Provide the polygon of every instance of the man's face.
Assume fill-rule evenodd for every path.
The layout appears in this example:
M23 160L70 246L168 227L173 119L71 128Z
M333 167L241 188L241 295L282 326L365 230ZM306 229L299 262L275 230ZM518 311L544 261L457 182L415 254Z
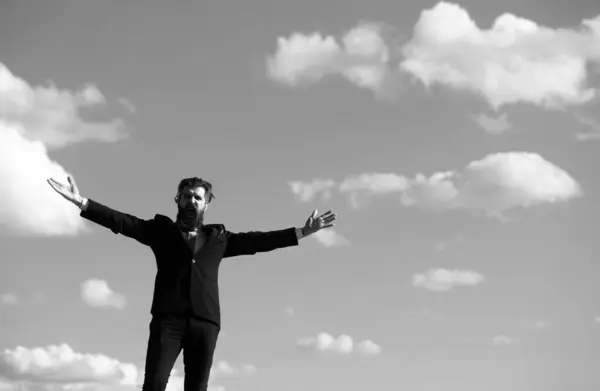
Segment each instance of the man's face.
M199 186L192 189L185 187L180 194L178 205L178 219L184 224L188 226L194 226L203 221L203 215L208 205L207 205L205 189Z

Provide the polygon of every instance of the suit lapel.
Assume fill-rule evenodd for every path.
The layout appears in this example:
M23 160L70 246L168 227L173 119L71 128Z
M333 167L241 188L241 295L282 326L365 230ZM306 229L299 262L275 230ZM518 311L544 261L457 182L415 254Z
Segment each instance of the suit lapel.
M195 237L188 242L176 223L173 226L176 235L177 235L179 243L185 246L185 248L190 254L194 258L203 250L213 245L216 239L215 228L210 226L204 226L203 229L204 236L204 240L200 240Z

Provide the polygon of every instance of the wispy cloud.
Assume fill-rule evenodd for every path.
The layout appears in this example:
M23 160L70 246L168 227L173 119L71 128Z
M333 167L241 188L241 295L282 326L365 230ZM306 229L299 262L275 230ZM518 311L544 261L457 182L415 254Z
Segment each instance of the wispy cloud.
M311 182L291 181L288 183L292 191L297 197L299 201L304 202L309 202L313 200L319 193L322 194L323 199L329 199L331 196L331 189L335 186L335 182L331 180L321 179L316 179Z
M116 100L128 111L133 114L137 113L137 109L133 103L128 99L124 98L120 98Z
M575 116L578 122L588 128L588 130L584 132L577 133L575 137L579 141L585 141L600 140L600 123L592 117L576 113Z
M248 364L244 364L237 368L233 366L225 360L220 360L215 362L211 368L210 372L210 376L214 378L218 378L238 376L245 376L252 375L256 374L258 370L254 365Z
M522 327L532 330L541 330L550 328L553 324L549 321L544 319L539 319L535 320L525 320L521 322Z
M492 345L497 346L512 345L516 343L514 339L504 335L497 335L499 336L495 336L492 340Z
M349 240L340 234L336 232L333 228L326 228L312 235L315 237L313 238L326 247L331 247L346 246L350 244Z
M450 270L441 268L443 269L431 269L424 273L418 273L413 275L412 279L412 283L415 287L419 287L436 292L445 292L457 287L462 287L475 286L481 284L486 278L478 272L466 270Z
M125 308L126 304L125 297L121 294L115 292L111 289L106 281L98 279L89 279L81 284L81 299L88 305L95 308L100 308L111 309L109 308L121 309Z
M568 172L545 159L537 153L516 151L489 154L478 160L472 161L461 169L436 172L428 176L420 173L411 178L401 174L387 173L366 173L348 176L337 185L337 190L346 197L356 210L365 207L373 196L382 196L397 195L404 207L418 207L424 210L439 212L454 210L473 210L484 211L488 216L501 218L503 213L513 209L570 201L584 194L580 185Z
M370 356L378 355L382 352L382 348L371 340L364 340L356 343L350 335L342 334L336 337L328 333L323 332L314 337L306 337L302 338L297 341L297 346L304 349L312 349L319 352L347 355L357 352L360 354Z
M440 252L448 250L453 247L464 245L467 241L465 237L461 235L456 235L448 239L440 241L435 244L435 249Z
M494 117L483 113L479 113L481 114L471 116L474 121L483 129L488 133L495 135L498 135L506 132L512 129L512 124L508 121L506 112Z
M0 294L0 304L9 305L15 305L19 304L20 301L18 296L15 293L7 292L5 293Z
M72 235L83 231L84 223L78 215L79 210L54 192L46 182L48 176L66 180L69 173L48 155L48 150L62 148L83 142L115 142L127 137L124 124L120 118L104 122L90 122L82 119L78 112L83 108L89 109L106 103L105 97L94 85L86 85L74 92L60 89L52 84L45 86L31 86L25 81L14 75L7 67L0 63L0 168L0 181L6 186L6 191L0 192L0 225L4 225L12 234L33 235Z

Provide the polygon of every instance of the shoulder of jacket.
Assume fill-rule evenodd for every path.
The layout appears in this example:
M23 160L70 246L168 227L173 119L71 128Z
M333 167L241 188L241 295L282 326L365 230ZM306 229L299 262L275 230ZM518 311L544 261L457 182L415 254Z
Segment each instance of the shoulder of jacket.
M173 222L173 221L170 217L160 214L156 214L154 218L155 223L162 225L172 224Z
M224 224L219 223L216 223L212 224L207 224L204 226L208 227L217 231L218 236L224 235L227 232Z

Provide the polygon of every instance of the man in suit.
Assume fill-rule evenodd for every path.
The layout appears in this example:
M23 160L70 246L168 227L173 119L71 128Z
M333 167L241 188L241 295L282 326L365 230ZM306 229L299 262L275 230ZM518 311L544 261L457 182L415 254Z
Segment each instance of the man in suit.
M214 352L221 326L218 281L218 271L222 258L254 254L297 245L300 239L326 228L334 226L337 215L329 211L317 217L317 209L313 212L302 227L263 232L255 231L236 233L228 231L223 224L204 224L204 214L214 196L209 182L197 177L182 179L178 186L175 201L177 205L177 216L175 222L166 216L157 214L151 219L143 219L118 211L91 199L82 197L73 178L68 176L69 186L48 178L49 185L61 195L81 209L80 216L121 235L134 239L152 250L156 260L157 268L151 312L152 316L146 356L143 391L164 391L176 359L183 349L185 391L206 391Z

